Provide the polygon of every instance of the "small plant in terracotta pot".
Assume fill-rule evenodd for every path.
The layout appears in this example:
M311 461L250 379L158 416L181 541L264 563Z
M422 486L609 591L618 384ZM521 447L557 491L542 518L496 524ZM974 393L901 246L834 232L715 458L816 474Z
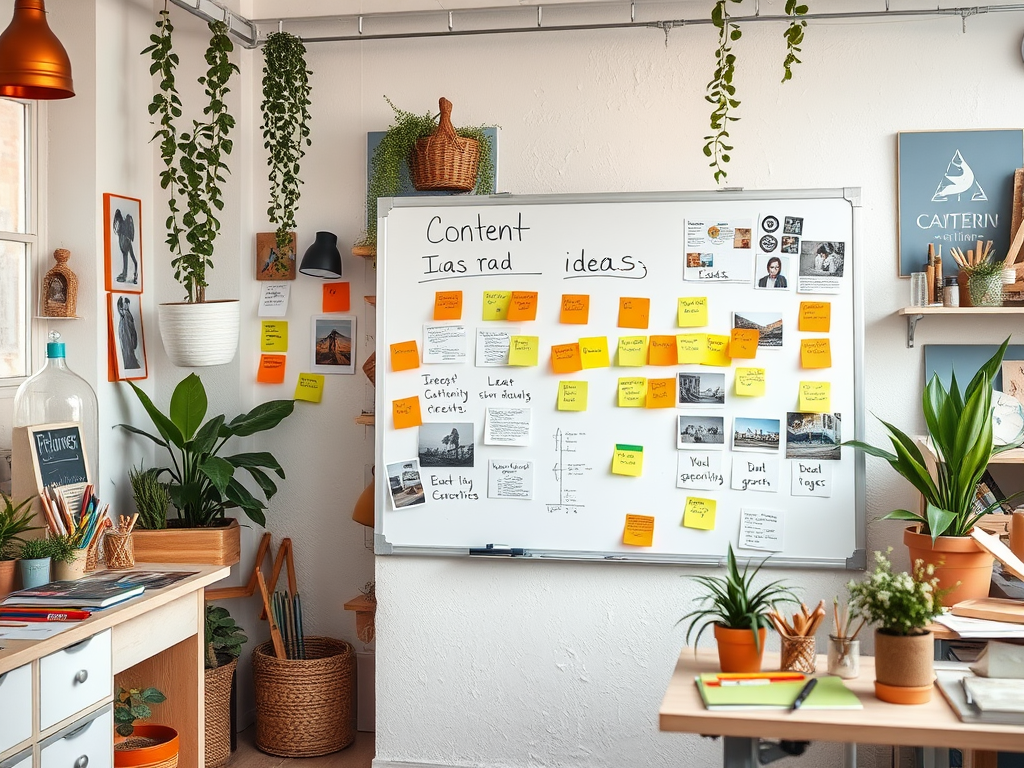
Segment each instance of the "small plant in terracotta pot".
M0 501L4 502L0 508L0 597L13 591L16 569L17 547L23 540L21 535L39 528L32 525L33 520L32 499L28 499L16 505L13 499L0 491Z
M152 716L151 704L159 704L166 700L165 694L153 687L124 689L119 686L113 704L113 711L115 726L114 765L120 767L154 765L166 765L164 761L175 760L179 750L179 738L177 732L168 726L136 723Z

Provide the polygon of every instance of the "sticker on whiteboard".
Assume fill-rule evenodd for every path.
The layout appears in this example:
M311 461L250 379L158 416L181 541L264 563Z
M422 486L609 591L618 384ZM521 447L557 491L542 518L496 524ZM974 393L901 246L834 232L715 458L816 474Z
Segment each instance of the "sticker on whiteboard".
M726 431L723 416L692 415L684 414L677 417L677 449L707 450L720 450L724 448Z
M484 445L528 446L530 442L530 436L532 412L530 408L488 408L486 411L484 441Z
M791 492L793 496L808 496L828 498L832 496L832 473L833 463L822 461L809 461L797 460L792 462L792 488Z
M688 451L678 453L676 487L681 489L702 490L721 490L725 485L725 480L723 468L723 454L715 452L696 452Z
M505 327L498 329L485 329L481 328L477 330L476 353L476 367L491 367L506 366L510 365L509 356L511 336L519 334L519 329L514 327Z
M780 461L776 456L733 455L733 460L731 488L735 490L766 492L774 493L778 492L778 481Z
M761 550L777 552L783 551L784 545L784 530L782 513L774 511L747 509L741 509L741 522L739 538L739 548Z
M516 499L529 500L533 498L533 462L491 459L488 464L488 498L501 499Z
M418 460L414 460L396 462L387 465L387 472L389 480L389 490L393 506L396 510L412 506L425 504L426 499Z
M422 360L424 364L451 363L464 363L467 359L467 335L465 326L448 324L442 325L432 325L426 324L424 328L424 344Z
M777 231L779 227L779 221L777 217L773 215L767 215L762 219L761 226L763 231L767 233L773 233Z

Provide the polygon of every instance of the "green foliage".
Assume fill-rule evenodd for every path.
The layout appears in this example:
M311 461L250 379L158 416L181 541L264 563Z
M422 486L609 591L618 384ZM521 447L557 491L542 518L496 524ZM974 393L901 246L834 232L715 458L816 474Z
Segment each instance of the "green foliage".
M170 503L170 497L166 487L159 479L157 470L152 468L147 470L139 468L131 467L128 473L129 480L132 487L133 498L139 515L138 523L140 528L151 530L165 529L167 525L167 509Z
M48 539L32 539L22 542L19 553L19 559L42 559L51 557L51 548Z
M792 66L802 61L795 55L801 51L800 45L803 41L807 22L801 17L807 14L808 6L800 3L796 0L786 0L785 13L794 19L783 33L787 48L787 53L784 63L784 74L782 80L783 84L792 78Z
M52 534L45 540L48 545L49 555L52 561L68 564L74 561L76 554L80 551L79 544L81 539L81 535L69 534Z
M934 577L934 566L929 564L926 568L922 560L915 561L912 575L907 573L894 574L887 555L892 553L892 547L888 547L886 555L877 550L874 554L876 563L875 572L860 582L851 581L848 586L851 597L849 604L854 616L863 617L888 634L903 635L919 634L930 621L942 613L941 597L951 590L938 590L938 577Z
M725 576L699 575L692 577L707 589L707 593L701 601L701 607L686 614L677 623L690 620L685 639L689 645L691 634L696 630L695 647L706 629L715 624L732 629L751 629L756 643L760 649L759 629L771 627L767 614L778 604L800 602L794 593L779 580L770 582L758 589L754 587L754 581L767 559L762 560L751 572L749 561L741 573L730 543L727 555L727 568Z
M176 124L182 113L182 104L175 84L175 69L180 61L172 46L172 28L166 2L155 25L160 33L151 35L151 45L141 51L152 59L150 73L159 77L159 87L149 106L149 114L160 118L152 140L158 140L164 168L160 173L160 186L169 194L169 214L165 223L167 234L165 241L170 250L176 279L185 289L187 302L205 301L206 270L213 267L214 242L221 227L217 214L225 207L221 187L229 170L224 160L231 153L233 145L229 135L236 121L227 111L226 98L231 75L240 70L228 59L233 47L223 21L209 23L211 37L204 57L209 68L197 81L204 88L207 102L203 109L204 121L192 120L192 131L180 130Z
M215 668L219 666L217 655L236 658L241 654L241 647L248 639L241 628L236 623L225 608L206 604L205 620L205 668Z
M305 48L300 38L286 32L276 32L269 35L263 47L265 63L263 71L263 97L262 105L264 146L269 152L270 205L268 215L271 222L277 224L276 239L278 251L282 256L290 251L292 242L290 232L295 226L295 214L300 195L299 163L305 153L304 146L311 145L309 123L310 87L308 79L312 72L306 68Z
M1008 445L993 446L992 404L992 381L999 371L1009 341L1008 337L996 352L974 375L964 394L960 391L954 372L949 392L944 388L936 373L928 383L923 394L923 411L933 449L937 452L936 479L931 478L925 458L913 439L894 426L884 421L894 453L860 441L849 441L845 443L886 461L921 493L926 503L925 515L903 509L893 511L882 518L915 521L921 524L921 533L930 534L933 541L939 536L967 536L980 518L1001 505L1001 499L979 513L974 512L976 489L993 456L1018 447L1024 442L1024 431Z
M119 687L113 704L113 713L116 731L119 735L127 737L132 735L135 721L148 719L153 715L149 704L158 704L167 700L164 694L154 687L125 689Z
M394 121L371 156L366 203L367 220L365 237L359 241L359 245L375 245L377 237L377 198L398 196L400 189L402 164L409 156L417 140L432 135L438 128L437 118L430 113L419 115L400 109L385 96L385 100L395 113ZM491 142L482 126L455 128L457 135L476 140L481 145L476 185L470 194L492 194L494 190L494 166L491 155Z
M31 506L33 499L29 498L15 505L12 497L0 492L0 499L4 503L0 510L0 559L9 559L14 544L23 542L22 534L35 530L39 530L40 526L33 526L34 514Z
M995 262L988 259L986 259L976 264L967 267L963 269L970 276L976 276L982 278L990 278L1002 273L1004 266L1003 262Z
M172 464L156 470L156 477L168 476L167 491L185 527L201 527L211 525L224 518L225 509L239 507L254 522L265 526L264 504L250 493L234 475L240 467L248 472L268 502L278 490L266 469L285 479L285 471L270 452L241 453L229 456L219 456L221 451L232 437L245 437L274 428L294 410L294 400L276 400L261 404L227 422L222 414L205 421L208 403L206 392L198 375L191 373L174 388L166 415L157 408L148 396L132 382L128 382L139 399L157 430L158 436L125 424L118 425L130 432L146 437L167 450Z

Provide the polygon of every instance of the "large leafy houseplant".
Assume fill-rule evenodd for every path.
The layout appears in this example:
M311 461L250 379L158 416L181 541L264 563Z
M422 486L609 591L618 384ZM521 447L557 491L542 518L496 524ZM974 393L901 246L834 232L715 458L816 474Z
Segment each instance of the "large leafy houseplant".
M231 438L248 436L274 428L294 410L294 400L277 400L266 402L228 422L222 414L205 421L208 405L207 395L199 376L192 373L180 382L173 391L166 416L135 383L129 383L155 426L158 436L126 424L119 425L132 433L144 436L167 450L172 464L156 470L157 476L167 478L167 489L182 525L189 528L210 526L223 519L226 509L238 507L254 522L265 526L265 504L253 495L235 476L236 470L245 469L258 486L268 502L278 490L270 472L284 480L285 471L270 452L253 452L222 456L221 452Z

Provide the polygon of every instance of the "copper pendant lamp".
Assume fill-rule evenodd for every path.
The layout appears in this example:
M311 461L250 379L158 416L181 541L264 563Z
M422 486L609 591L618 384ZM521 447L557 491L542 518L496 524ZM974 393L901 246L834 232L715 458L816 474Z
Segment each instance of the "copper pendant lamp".
M47 24L44 0L15 0L13 20L0 37L0 97L27 99L62 99L74 96L70 60L64 48Z

